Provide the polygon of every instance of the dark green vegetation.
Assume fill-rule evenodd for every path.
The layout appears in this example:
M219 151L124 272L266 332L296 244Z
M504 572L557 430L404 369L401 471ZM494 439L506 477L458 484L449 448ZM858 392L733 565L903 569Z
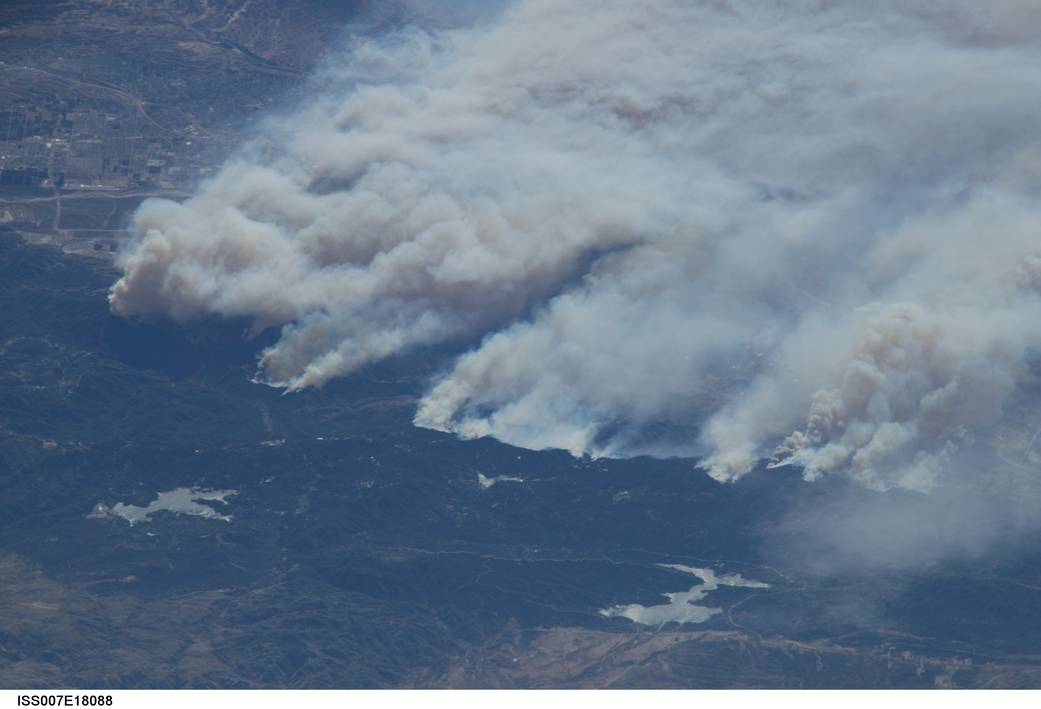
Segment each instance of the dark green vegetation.
M831 686L1036 685L1040 679L1029 653L1037 636L1036 591L983 572L935 571L914 579L813 579L757 557L764 537L797 486L770 475L756 475L739 485L723 487L692 471L692 461L589 461L554 452L533 453L488 441L465 442L410 426L414 400L442 360L431 351L383 365L320 390L290 395L248 382L262 337L248 343L237 324L201 323L187 329L121 321L109 315L104 296L114 274L102 263L27 244L8 230L0 241L0 686L273 687L488 686ZM697 581L655 566L656 562L708 566L772 584L770 590L722 589L704 602L727 610L704 624L646 629L596 612L612 604L660 604L662 592L686 590ZM219 509L232 523L162 512L133 527L121 518L88 518L96 503L147 505L159 491L189 487L238 489ZM476 475L523 477L481 488Z

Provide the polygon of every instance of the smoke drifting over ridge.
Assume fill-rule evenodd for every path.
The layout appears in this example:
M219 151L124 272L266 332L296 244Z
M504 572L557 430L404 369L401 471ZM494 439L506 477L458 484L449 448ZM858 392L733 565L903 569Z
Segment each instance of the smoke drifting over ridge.
M1001 418L1008 402L1029 379L1029 364L1041 345L1041 208L1041 45L1034 35L1041 11L1031 2L705 1L519 0L476 28L407 33L359 48L345 71L357 77L352 88L278 120L183 204L153 199L141 205L110 301L117 314L249 317L260 327L284 325L282 337L260 360L260 379L291 390L321 384L398 352L463 336L485 336L423 397L415 423L468 436L490 435L516 445L605 455L680 452L703 456L705 469L718 480L737 480L762 460L800 465L806 477L847 476L873 489L932 490L953 459ZM650 440L645 430L660 424L700 431L683 440Z

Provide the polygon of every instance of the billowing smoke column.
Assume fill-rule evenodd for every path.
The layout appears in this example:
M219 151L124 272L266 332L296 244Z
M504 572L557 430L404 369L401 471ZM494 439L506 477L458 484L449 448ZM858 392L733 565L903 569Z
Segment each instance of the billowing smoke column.
M472 436L489 435L521 446L606 455L683 452L702 456L706 470L718 480L736 480L760 462L801 465L808 479L844 474L874 489L930 490L942 479L951 460L1000 420L1009 401L1024 385L1041 342L1041 80L1040 5L1025 1L730 0L519 0L477 27L429 33L415 30L363 46L349 60L353 87L279 120L183 204L154 199L141 205L111 298L112 310L124 316L164 314L185 322L204 316L248 317L260 327L284 325L281 338L260 360L260 379L290 390L319 385L400 351L462 337L484 338L433 385L418 407L416 424Z

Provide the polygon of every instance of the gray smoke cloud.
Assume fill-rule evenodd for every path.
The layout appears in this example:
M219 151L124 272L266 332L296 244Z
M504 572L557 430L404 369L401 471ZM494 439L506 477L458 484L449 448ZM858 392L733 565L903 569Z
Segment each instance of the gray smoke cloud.
M142 204L109 301L124 316L163 314L185 322L205 316L250 317L258 328L283 325L282 337L261 358L258 378L291 391L321 384L396 353L461 337L484 338L426 392L415 417L417 425L534 448L564 448L576 454L623 456L638 453L696 455L718 481L736 480L760 464L801 466L806 479L845 476L873 490L929 491L964 473L956 461L991 435L1029 379L1041 342L1041 43L1037 38L1041 7L1026 0L861 3L852 0L728 1L517 0L472 27L404 33L359 45L339 70L345 87L279 119L183 204L154 199Z

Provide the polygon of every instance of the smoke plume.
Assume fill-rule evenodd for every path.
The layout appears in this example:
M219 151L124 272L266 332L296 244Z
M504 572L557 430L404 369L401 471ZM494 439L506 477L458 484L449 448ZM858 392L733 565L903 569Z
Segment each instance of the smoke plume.
M463 338L479 343L430 386L415 415L419 426L592 455L691 454L716 479L730 482L763 464L801 466L807 480L839 475L876 490L930 491L958 472L958 458L988 440L1030 380L1041 340L1041 46L1036 33L1041 11L1035 2L773 0L518 0L469 28L406 31L357 45L341 64L339 89L270 124L185 203L154 199L142 204L109 301L120 316L163 314L184 322L209 316L250 318L258 327L283 326L281 337L260 359L258 378L288 391L319 385L399 352Z

